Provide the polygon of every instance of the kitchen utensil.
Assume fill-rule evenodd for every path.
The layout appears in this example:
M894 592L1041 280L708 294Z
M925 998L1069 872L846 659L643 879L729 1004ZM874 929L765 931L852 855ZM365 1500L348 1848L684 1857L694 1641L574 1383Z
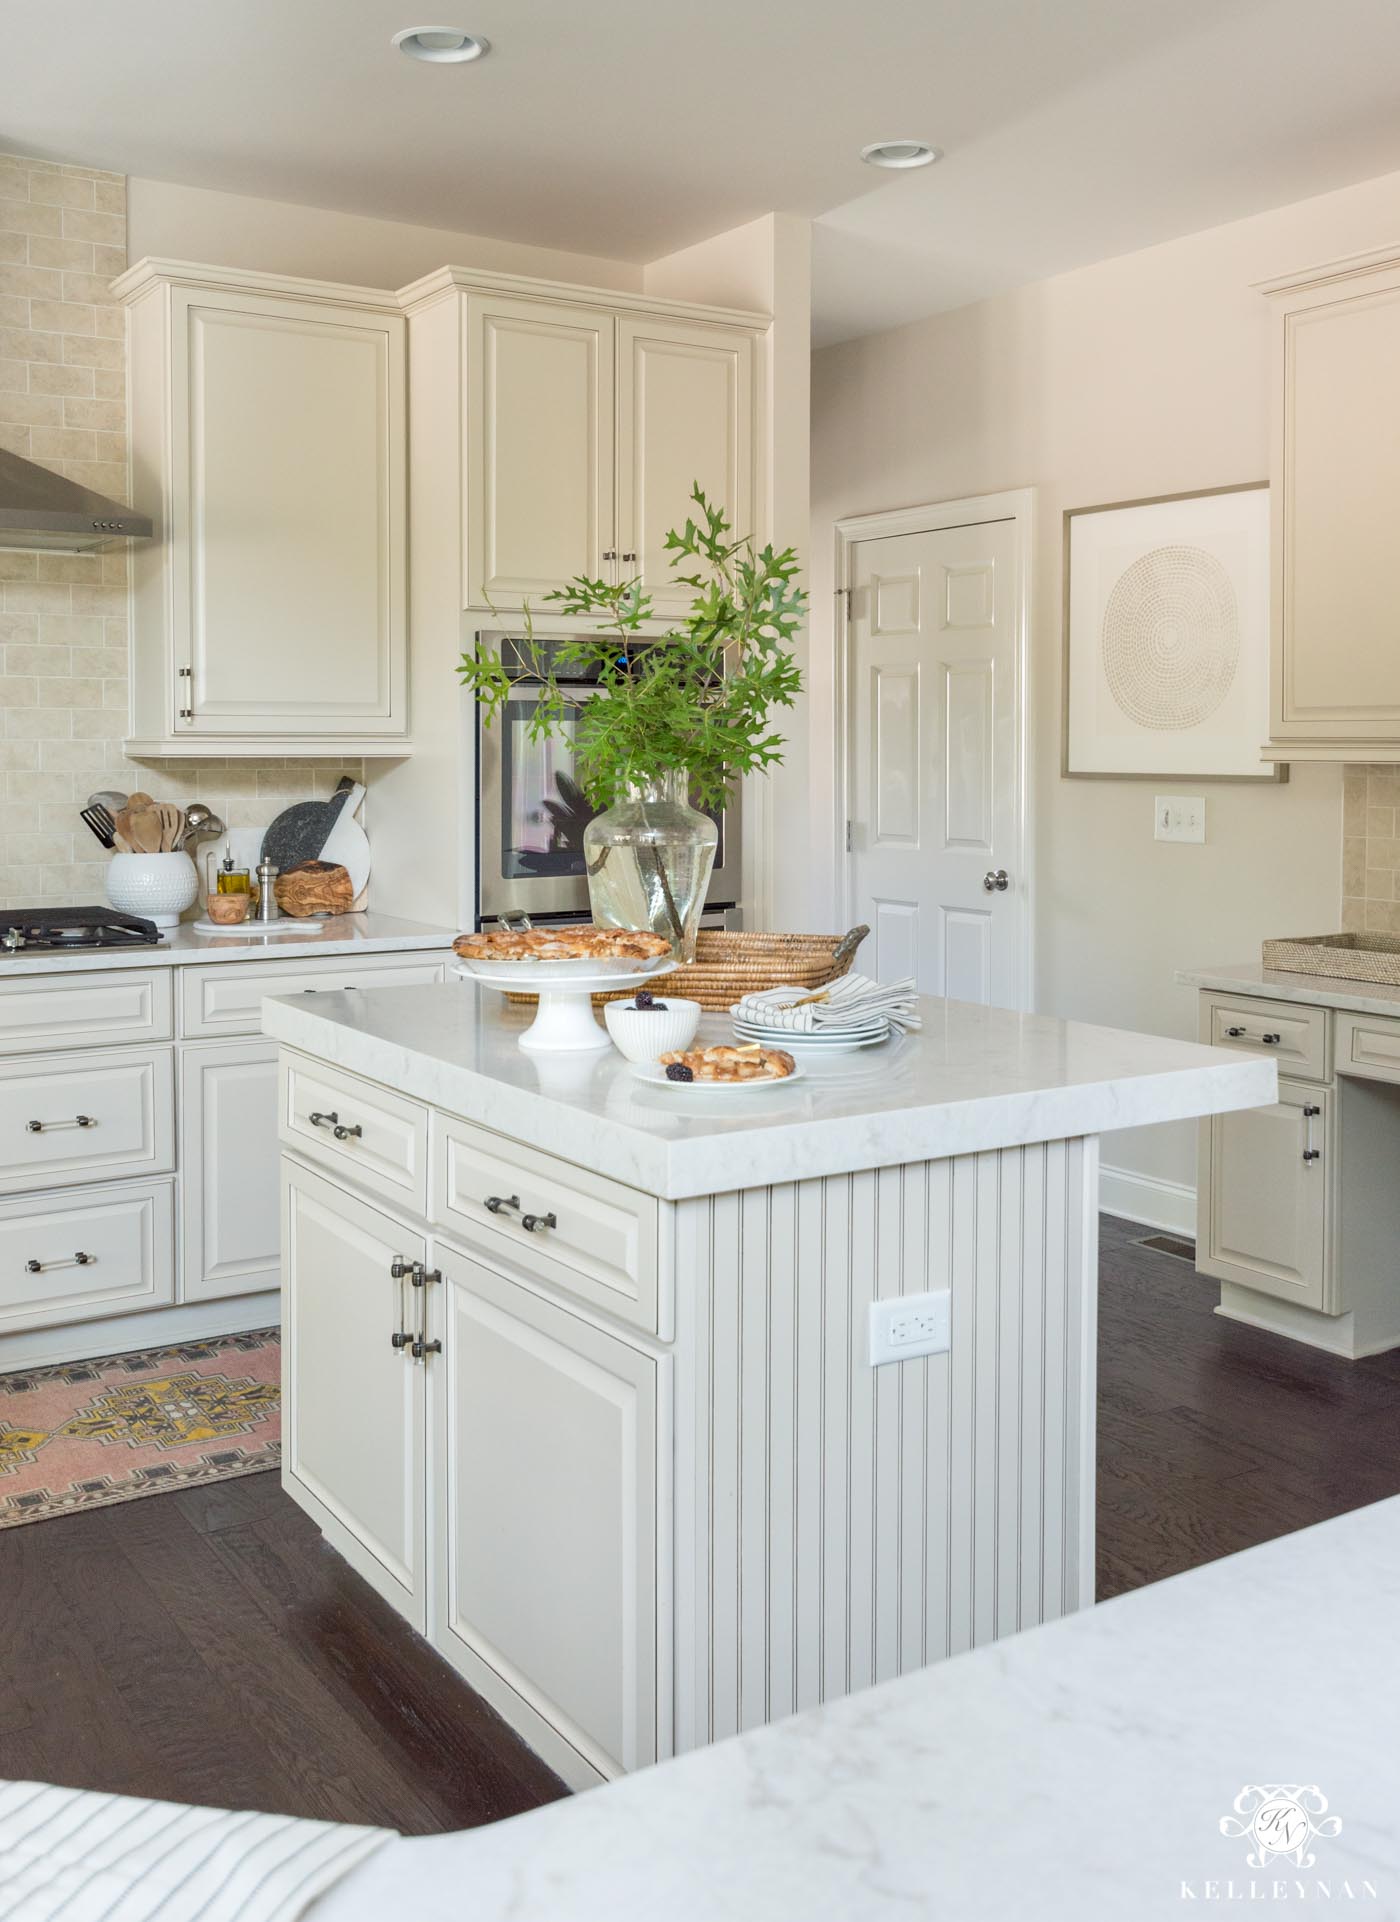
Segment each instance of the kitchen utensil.
M164 824L155 803L147 795L133 795L128 805L126 837L134 853L155 854L162 852Z
M185 828L181 845L187 848L200 839L218 837L226 832L225 824L205 803L193 802L185 809Z
M157 803L156 810L160 818L162 834L161 852L173 852L181 849L185 824L185 815L183 810L171 802Z
M358 899L366 889L371 869L371 854L370 843L363 827L355 817L365 795L364 784L354 783L344 791L344 798L323 846L317 851L323 861L345 867L350 876L354 899Z
M458 975L504 991L520 991L523 972L532 975L531 987L539 995L536 1019L518 1038L518 1046L529 1053L578 1052L609 1048L610 1038L593 1016L590 994L597 987L634 989L674 970L670 957L663 957L651 967L635 968L630 974L598 973L596 962L571 962L499 964L461 961L454 970ZM571 970L591 967L596 971L580 976Z
M198 874L189 856L182 852L136 852L115 852L107 866L106 889L110 905L126 913L146 917L158 927L173 927L179 923L181 913L192 904L198 892Z
M309 861L278 875L275 891L279 907L284 914L295 917L317 914L339 915L348 911L354 898L350 880L345 868L320 861Z
M251 902L250 894L245 890L241 892L228 892L211 894L206 900L206 919L219 926L231 926L240 924L247 918Z
M80 811L80 817L103 846L110 850L115 847L114 828L114 818L105 806L94 806L90 804Z
M86 805L93 808L104 807L114 816L128 804L128 795L114 790L99 790L89 795Z
M257 881L259 892L257 907L257 918L259 922L266 923L280 918L280 909L276 899L275 885L279 871L275 863L264 855L257 868Z
M264 834L261 852L263 858L273 860L280 872L321 856L337 819L356 790L355 783L344 784L326 801L298 802L274 818Z

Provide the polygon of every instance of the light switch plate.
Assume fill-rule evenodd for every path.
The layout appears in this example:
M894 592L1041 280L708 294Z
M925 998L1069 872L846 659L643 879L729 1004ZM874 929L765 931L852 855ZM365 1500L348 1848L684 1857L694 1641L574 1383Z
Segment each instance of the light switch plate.
M1204 843L1206 836L1206 802L1204 797L1192 796L1159 795L1155 797L1154 834L1156 840L1192 843Z
M873 1301L869 1313L870 1343L870 1363L873 1367L918 1356L947 1351L950 1345L950 1290L942 1290Z

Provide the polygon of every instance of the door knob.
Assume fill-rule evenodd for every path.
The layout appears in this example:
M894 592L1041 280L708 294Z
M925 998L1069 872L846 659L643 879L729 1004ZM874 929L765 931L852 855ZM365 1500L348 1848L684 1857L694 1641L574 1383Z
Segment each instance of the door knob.
M1004 892L1008 890L1010 884L1007 870L1001 868L994 871L990 870L983 876L983 887L986 892Z

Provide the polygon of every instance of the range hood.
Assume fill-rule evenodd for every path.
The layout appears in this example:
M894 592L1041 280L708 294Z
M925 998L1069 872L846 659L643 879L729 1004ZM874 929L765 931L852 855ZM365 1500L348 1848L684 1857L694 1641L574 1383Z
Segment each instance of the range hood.
M13 453L0 449L0 549L44 549L71 552L89 551L134 538L149 538L153 531L150 519Z

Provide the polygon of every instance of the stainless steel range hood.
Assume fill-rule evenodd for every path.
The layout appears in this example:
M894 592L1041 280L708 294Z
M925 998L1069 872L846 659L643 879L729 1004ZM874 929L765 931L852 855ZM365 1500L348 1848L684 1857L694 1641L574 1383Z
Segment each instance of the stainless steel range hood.
M134 538L149 538L153 531L150 519L13 453L0 449L0 549L44 549L71 552L91 551Z

